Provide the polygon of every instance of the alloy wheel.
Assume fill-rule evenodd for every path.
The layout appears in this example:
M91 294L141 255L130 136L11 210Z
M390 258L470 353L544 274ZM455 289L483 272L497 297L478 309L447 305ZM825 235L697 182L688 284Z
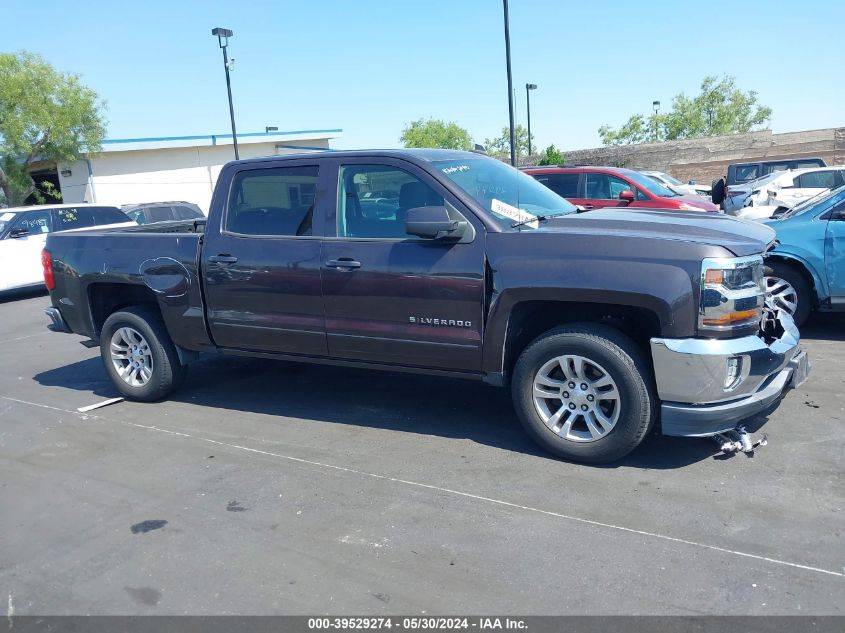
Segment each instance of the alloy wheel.
M563 355L549 360L536 372L533 384L533 400L535 408L543 422L549 429L563 438L575 442L593 442L606 436L614 427L619 419L621 404L620 394L617 385L606 369L594 361L578 355Z
M130 327L120 327L113 333L110 343L110 353L113 366L120 378L129 385L133 387L142 387L148 383L153 373L153 358L148 342L138 331Z

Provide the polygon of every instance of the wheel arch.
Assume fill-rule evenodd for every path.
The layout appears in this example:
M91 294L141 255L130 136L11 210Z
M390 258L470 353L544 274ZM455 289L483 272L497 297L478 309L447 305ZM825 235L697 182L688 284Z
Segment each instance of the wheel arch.
M814 268L804 259L796 255L776 252L766 257L765 263L779 263L788 266L802 275L807 282L812 294L814 308L818 305L821 300L825 298L827 293L824 281Z
M521 352L533 341L545 332L562 325L585 322L607 325L626 335L633 340L646 356L650 358L650 339L661 334L661 318L655 310L646 307L623 304L556 300L524 300L513 305L508 316L502 348L498 360L503 382L512 371Z
M100 335L104 324L110 315L122 309L132 306L146 306L154 310L161 316L161 309L156 295L153 290L142 284L108 283L92 283L87 288L88 301L92 330L98 339Z

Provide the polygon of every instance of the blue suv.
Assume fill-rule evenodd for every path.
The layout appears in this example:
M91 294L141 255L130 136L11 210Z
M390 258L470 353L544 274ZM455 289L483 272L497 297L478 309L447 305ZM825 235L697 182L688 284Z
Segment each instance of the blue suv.
M778 244L767 256L765 275L767 294L777 307L793 315L796 324L800 326L814 309L825 311L845 310L845 185L819 195L764 223L777 231Z

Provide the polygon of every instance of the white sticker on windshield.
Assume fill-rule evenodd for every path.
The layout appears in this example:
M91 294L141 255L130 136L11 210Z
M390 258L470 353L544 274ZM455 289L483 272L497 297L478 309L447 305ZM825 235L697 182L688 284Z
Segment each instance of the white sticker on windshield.
M538 228L539 224L536 216L497 199L493 198L491 202L491 211L498 214L518 222L525 222L526 225L532 228Z
M12 219L15 215L14 213L3 213L0 217L0 221L8 221Z

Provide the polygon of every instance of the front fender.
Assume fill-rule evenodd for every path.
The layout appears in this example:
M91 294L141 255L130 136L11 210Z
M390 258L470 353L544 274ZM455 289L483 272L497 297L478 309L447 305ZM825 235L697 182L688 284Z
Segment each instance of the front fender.
M813 281L817 297L820 302L827 299L830 295L826 276L823 269L824 265L823 256L820 258L810 251L799 246L779 246L768 254L768 258L781 260L799 266L809 274Z

